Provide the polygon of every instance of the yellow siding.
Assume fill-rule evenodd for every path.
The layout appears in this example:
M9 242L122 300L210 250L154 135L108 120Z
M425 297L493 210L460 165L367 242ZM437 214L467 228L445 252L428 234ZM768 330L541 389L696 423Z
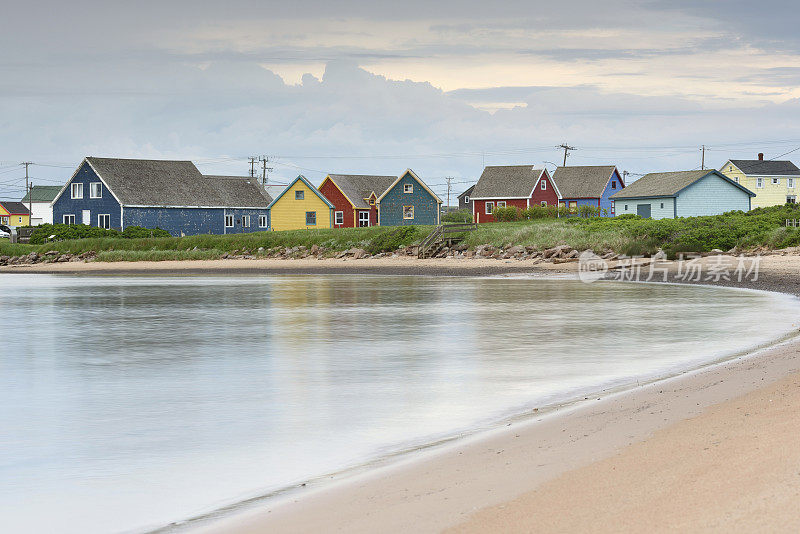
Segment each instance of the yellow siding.
M773 184L772 177L762 177L762 187L758 187L758 178L754 176L748 176L736 167L727 162L720 171L724 175L750 190L757 195L752 198L751 205L752 208L773 206L785 204L788 195L796 195L799 187L797 176L793 181L793 187L789 187L789 178L775 176L778 180L778 184Z
M11 227L28 226L30 221L29 219L29 215L12 215L0 204L0 223Z
M318 196L319 192L315 188L310 189L303 181L299 180L273 204L271 211L271 220L272 230L285 230L327 228L331 228L333 210ZM306 226L306 214L309 210L316 212L316 226ZM304 191L304 200L295 200L295 193L298 189Z

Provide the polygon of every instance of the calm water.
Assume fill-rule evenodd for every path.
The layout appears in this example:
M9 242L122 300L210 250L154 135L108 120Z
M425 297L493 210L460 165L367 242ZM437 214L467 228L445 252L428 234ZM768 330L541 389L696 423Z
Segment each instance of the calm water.
M589 285L567 280L328 276L302 277L64 277L0 275L0 308L5 319L0 347L0 532L98 532L139 531L180 520L409 447L489 424L506 416L591 391L685 368L773 339L790 330L800 317L798 302L788 297L712 288L601 283Z

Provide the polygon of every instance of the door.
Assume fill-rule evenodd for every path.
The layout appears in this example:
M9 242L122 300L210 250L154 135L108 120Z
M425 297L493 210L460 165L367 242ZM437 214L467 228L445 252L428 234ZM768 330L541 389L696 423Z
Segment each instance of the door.
M651 216L651 204L638 204L637 207L637 215L638 215L644 218L650 218Z
M91 226L91 214L90 210L82 210L82 224Z
M370 226L370 212L368 211L359 211L359 227L366 227Z

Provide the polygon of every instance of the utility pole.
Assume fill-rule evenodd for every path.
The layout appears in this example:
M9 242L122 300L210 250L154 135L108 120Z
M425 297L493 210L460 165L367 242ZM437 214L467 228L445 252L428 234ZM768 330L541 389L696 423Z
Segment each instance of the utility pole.
M447 186L447 206L449 209L450 205L450 198L451 186L451 182L453 179L453 177L449 176L447 178L446 176Z
M702 145L701 150L702 155L701 158L701 170L704 170L705 168L704 164L705 154L706 149L705 145Z
M32 196L31 191L32 187L29 181L29 166L33 164L32 162L24 162L20 165L24 165L26 174L25 178L26 180L26 192L29 198L29 225L31 224L32 212Z
M570 146L566 143L562 143L562 144L557 146L556 148L560 148L564 149L563 167L564 166L566 166L566 161L570 150L576 150L576 147Z
M623 180L623 185L627 185L627 175L630 174L629 171L625 170L622 172Z
M268 184L268 173L274 170L272 167L267 167L267 163L269 162L269 156L261 156L260 160L262 164L262 185L265 186Z
M254 157L249 157L250 169L250 177L254 178L255 177L256 177L255 169L255 165L257 158L253 156Z

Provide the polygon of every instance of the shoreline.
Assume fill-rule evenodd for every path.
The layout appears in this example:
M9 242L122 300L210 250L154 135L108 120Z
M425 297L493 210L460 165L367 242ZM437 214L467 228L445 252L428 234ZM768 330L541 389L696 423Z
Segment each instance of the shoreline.
M538 489L558 484L625 454L630 449L650 443L659 435L737 399L798 378L800 339L796 338L765 349L759 349L621 391L600 393L599 398L570 403L499 426L423 448L401 458L396 455L335 476L342 480L291 490L275 497L260 497L185 523L166 527L157 531L240 532L334 530L353 532L412 530L416 532L438 532L449 528L459 532L537 530L525 521L533 499L545 499ZM137 264L136 268L120 269L117 264L43 264L61 269L40 270L34 266L14 267L15 272L94 275L123 274L223 275L228 274L353 274L463 276L576 274L576 264L545 265L522 261L484 260L421 260L403 258L398 262L375 260L220 260L211 266L208 262L147 262L161 265ZM765 257L764 273L756 283L741 284L711 283L795 295L800 294L799 257ZM538 517L554 531L560 526Z

